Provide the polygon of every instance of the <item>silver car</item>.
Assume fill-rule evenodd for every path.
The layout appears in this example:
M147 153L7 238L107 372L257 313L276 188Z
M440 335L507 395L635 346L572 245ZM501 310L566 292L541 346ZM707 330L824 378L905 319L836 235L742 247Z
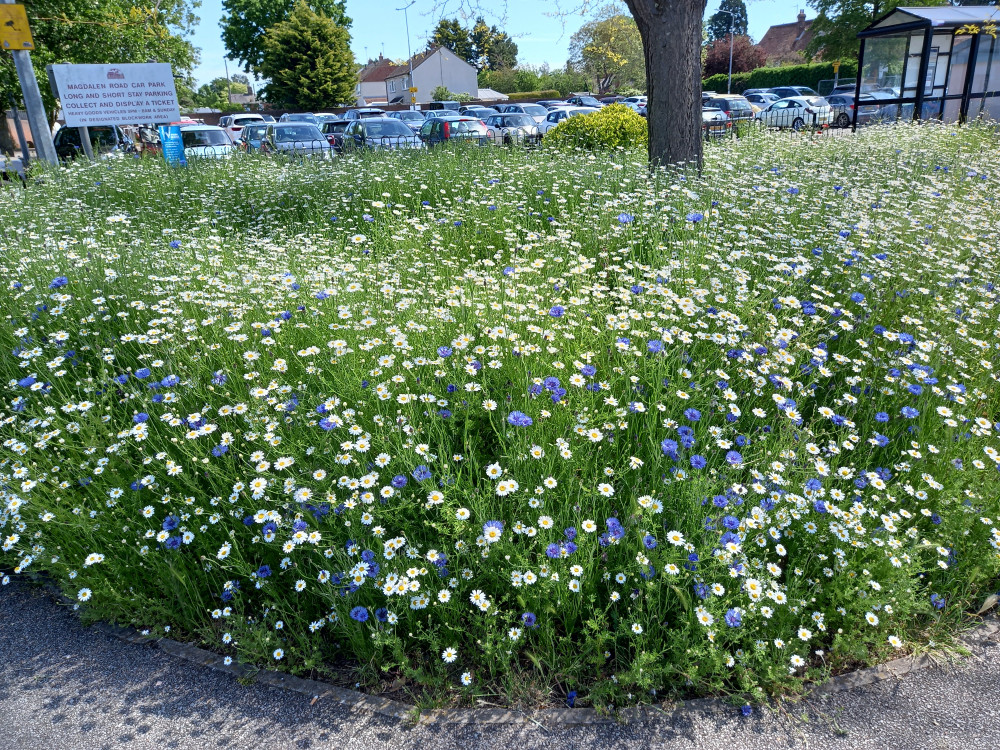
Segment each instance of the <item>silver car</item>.
M224 158L232 155L237 150L228 133L223 128L207 125L194 125L180 128L185 158Z
M261 152L267 154L284 153L305 156L316 156L323 158L330 156L333 148L327 139L316 126L311 123L300 121L270 124L266 131L260 147Z
M408 127L397 119L386 117L370 117L351 121L342 135L342 148L345 152L356 150L420 149L425 147L423 141Z

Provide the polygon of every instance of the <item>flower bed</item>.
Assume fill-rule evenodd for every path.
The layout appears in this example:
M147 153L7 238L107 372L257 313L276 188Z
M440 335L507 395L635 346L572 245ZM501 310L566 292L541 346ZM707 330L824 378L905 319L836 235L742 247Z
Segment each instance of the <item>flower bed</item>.
M996 134L987 128L870 128L855 138L810 140L769 135L708 150L704 178L648 174L639 154L604 156L488 149L374 155L319 163L237 160L172 171L155 160L76 166L26 191L4 191L0 212L3 323L0 327L0 566L15 574L45 570L90 614L199 640L236 659L318 674L347 666L366 687L415 684L437 703L499 692L506 701L585 700L602 706L721 691L761 695L954 633L966 608L994 588L1000 567L998 297Z

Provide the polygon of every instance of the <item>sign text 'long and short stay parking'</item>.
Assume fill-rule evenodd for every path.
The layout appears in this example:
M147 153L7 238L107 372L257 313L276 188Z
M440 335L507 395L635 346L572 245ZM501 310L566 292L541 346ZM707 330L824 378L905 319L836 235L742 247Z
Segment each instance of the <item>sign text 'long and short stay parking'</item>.
M142 64L56 64L52 68L66 125L70 127L97 125L123 125L141 123L167 123L181 119L171 66L165 63L146 63Z

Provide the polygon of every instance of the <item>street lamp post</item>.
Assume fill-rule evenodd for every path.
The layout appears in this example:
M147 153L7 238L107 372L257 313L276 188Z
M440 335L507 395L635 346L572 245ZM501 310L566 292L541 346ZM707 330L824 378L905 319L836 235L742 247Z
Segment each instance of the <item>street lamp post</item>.
M417 1L412 0L409 4L401 8L395 9L404 11L404 21L406 26L409 74L409 84L408 88L414 88L413 77L412 52L411 52L407 10ZM409 106L411 110L414 108L414 92L410 91L408 92L411 102Z
M725 10L720 8L718 12L727 14L731 16L730 37L730 48L729 67L727 87L727 94L731 94L732 73L734 42L735 19L736 15L735 12Z

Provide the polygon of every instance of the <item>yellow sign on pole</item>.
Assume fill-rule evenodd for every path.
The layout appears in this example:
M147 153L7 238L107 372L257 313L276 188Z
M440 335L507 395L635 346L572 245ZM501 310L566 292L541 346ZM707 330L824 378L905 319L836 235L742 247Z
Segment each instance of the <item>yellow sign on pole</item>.
M418 89L417 87L411 87L407 90L411 93L417 93Z
M0 48L12 51L27 51L35 49L24 5L0 4Z
M415 104L416 102L416 98L415 96L411 96L411 104Z
M834 73L838 73L839 71L840 65L840 61L836 61L832 63L832 65Z

